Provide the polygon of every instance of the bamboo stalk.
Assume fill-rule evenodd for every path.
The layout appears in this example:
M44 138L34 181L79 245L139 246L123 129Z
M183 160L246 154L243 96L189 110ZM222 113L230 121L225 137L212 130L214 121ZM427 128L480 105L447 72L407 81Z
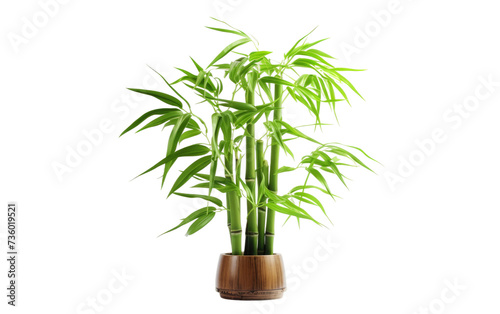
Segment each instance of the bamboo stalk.
M229 205L231 201L230 197L228 193L226 193L226 202L228 210L227 211L227 224L230 237L231 235L231 211L229 209Z
M257 209L257 228L259 235L258 234L257 254L264 254L264 235L266 219L265 212L265 207L264 210L264 214L262 211L262 196L257 200L259 205ZM257 188L258 192L257 195L262 195L262 191L261 186L264 179L264 170L263 172L264 164L264 143L261 139L256 142L256 149L255 149L257 156Z
M271 147L271 160L269 178L269 184L268 189L273 193L277 193L278 189L278 176L277 172L279 168L279 157L280 147L277 141L273 137ZM275 230L274 226L275 222L275 211L268 208L267 213L267 220L265 240L265 254L270 255L274 254L274 242ZM273 121L280 121L282 118L282 97L283 89L282 85L276 84L274 96L276 109L274 110Z
M262 140L258 140L256 143L256 152L257 182L258 196L262 195L262 191L261 187L264 179L264 169L263 171L264 165L264 144ZM261 206L263 203L263 196L258 201L259 206L258 207L258 254L260 255L264 253L264 247L265 217L265 207Z
M231 245L233 255L242 255L241 241L242 235L239 202L238 196L236 191L230 191L226 194L228 206L228 217L230 229ZM233 160L233 154L232 150L225 152L225 177L228 179L233 181L233 183L237 184L236 179L233 180L234 169Z
M261 172L261 179L259 179L259 195L262 195L259 203L262 205L258 209L258 228L259 232L258 243L258 254L261 255L265 253L265 236L266 210L266 206L264 206L266 199L264 192L260 190L261 188L260 182L264 181L262 182L266 188L268 184L269 166L267 160L263 160L262 165ZM264 156L262 153L262 159Z
M245 243L244 255L256 255L258 247L258 237L257 214L257 210L254 205L250 200L251 196L255 201L255 181L256 177L255 164L255 128L253 123L247 123L246 132L247 130L246 141L246 158L245 177L245 181L250 190L253 195L248 197L247 202L247 219ZM254 104L254 92L250 89L246 94L246 102L250 104Z

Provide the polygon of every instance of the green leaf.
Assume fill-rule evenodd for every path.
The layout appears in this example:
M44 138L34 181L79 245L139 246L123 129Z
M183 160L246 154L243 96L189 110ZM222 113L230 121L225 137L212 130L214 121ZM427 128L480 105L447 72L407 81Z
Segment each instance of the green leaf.
M201 158L197 160L185 169L177 179L173 185L173 186L170 192L169 191L169 196L176 191L181 187L193 176L202 170L210 164L211 160L211 156L209 155Z
M170 134L168 143L167 148L167 156L176 150L178 144L181 136L185 129L191 119L191 114L185 114L179 118L178 118ZM165 163L164 171L162 179L162 188L168 172L173 164L173 161L169 161L171 162Z
M260 80L259 79L258 83L261 89L264 91L268 98L270 102L273 102L273 97L270 89L268 85L264 82Z
M305 58L297 58L292 64L300 67L304 67L308 68L315 69L315 66L318 67L321 65L316 61L311 59Z
M320 56L327 58L335 59L335 58L328 54L322 51L317 49L312 48L306 51L309 51L307 52L313 53Z
M128 88L129 90L154 97L170 105L180 108L182 108L182 103L178 99L171 95L156 91L140 89Z
M360 97L364 100L364 99L361 95L351 83L343 76L340 73L336 73L336 75L341 81L347 85Z
M366 165L358 158L348 151L337 146L331 145L325 145L329 148L328 151L348 158L352 160L354 162L360 165L366 169L373 172L373 170L371 169ZM358 149L359 150L369 158L373 160L372 158L367 155L362 151ZM353 148L357 149L358 148L352 147Z
M280 167L277 172L277 173L281 173L293 171L297 169L297 168L286 166L282 166L284 167Z
M309 217L300 212L295 211L283 206L281 206L271 202L269 202L265 204L265 206L272 210L288 215L294 216L299 218L310 219Z
M247 57L243 57L231 62L229 70L227 72L231 81L234 83L238 83L240 81L240 77L241 77L240 73L244 64L247 60Z
M281 148L288 154L293 158L294 158L294 156L292 152L289 148L284 142L282 136L280 123L276 121L267 121L269 122L264 122L264 126L271 132L271 137L276 140L276 141Z
M366 71L366 69L360 69L344 68L333 68L332 70L337 72L340 71Z
M179 142L180 144L183 140L194 137L202 133L201 132L200 130L190 130L185 132L181 135Z
M166 80L164 76L160 74L160 73L150 66L148 66L148 67L160 76L163 80L176 94L178 96L183 100L185 101L188 106L189 108L190 106L190 105L188 101L171 85L173 84L171 84ZM194 63L194 60L193 61Z
M379 163L380 165L380 162L379 162L373 158L371 157L361 149L355 146L348 145L337 143L341 145L342 145L355 149L359 151L365 156L373 161Z
M204 216L209 212L215 212L217 208L213 207L206 207L199 209L187 216L186 218L182 219L181 223L175 227L159 235L160 236L175 230L184 225L185 225L194 220Z
M221 103L218 104L221 106L232 108L239 110L244 110L255 111L257 110L254 105L246 103L236 101L228 100L224 100L220 99Z
M285 58L289 58L289 57L293 56L293 54L300 42L309 36L317 27L316 27L307 34L298 40L290 50L285 54Z
M197 232L207 225L214 217L215 216L215 212L211 211L207 213L206 214L206 215L199 217L188 229L186 236L191 235Z
M234 49L238 47L251 41L249 38L242 38L232 43L223 49L215 58L209 65L208 67L212 66L213 64L222 58Z
M245 191L247 200L254 204L255 204L254 194L250 188L246 183L246 182L242 180L242 179L238 177L239 178L237 178L239 182L243 187Z
M300 131L293 127L287 123L283 121L278 121L279 123L285 127L288 132L289 133L299 137L321 145L321 143L314 139L306 135Z
M234 30L220 28L210 27L207 26L206 28L220 32L235 34L243 37L247 37L245 35L238 31Z
M169 108L163 108L159 109L156 109L148 112L144 114L136 120L119 135L121 136L125 134L139 125L148 118L154 115L160 115L168 113L178 111L176 112L181 112L177 109Z
M158 117L147 124L136 132L137 133L146 129L153 127L158 126L167 122L182 115L182 111L175 109L173 110L175 111L164 114L159 117Z
M235 185L233 186L226 186L216 182L213 186L215 189L222 193L227 193L233 191L239 192L239 190ZM209 188L209 182L202 182L191 187L196 188Z
M188 123L185 128L186 128L194 130L200 130L200 128L198 124L192 119L191 118L188 122ZM179 119L173 119L164 124L164 128L168 126L174 125L178 122L177 120Z
M318 170L311 167L309 167L305 169L314 176L325 188L328 193L331 194L331 190L330 189L327 182L323 176Z
M283 79L275 77L269 76L265 76L267 77L261 77L259 81L266 83L270 83L278 85L284 85L288 86L295 87L295 85Z
M300 190L311 189L315 189L320 191L323 192L323 193L333 197L333 196L338 197L338 196L331 193L326 190L316 186L312 185L299 185L290 190L289 194Z
M347 102L349 105L350 103L346 94L342 88L341 88L339 84L338 84L332 79L330 79L329 82L335 86L335 87L342 95Z
M136 178L145 174L151 171L168 162L173 161L180 157L184 157L199 156L204 155L210 152L209 148L203 145L199 144L195 144L178 150L171 154L166 157L147 170L137 176Z
M237 136L234 140L235 143L237 144L241 142L245 137L244 135L241 135Z
M196 194L177 193L173 193L176 195L187 198L199 198L213 203L221 207L223 206L223 204L221 200L215 197L211 196Z
M267 55L273 53L269 51L254 51L249 54L249 61L258 60Z
M204 69L200 66L198 64L191 56L190 58L199 72L202 72L203 70Z
M227 178L220 176L215 176L214 178L214 182L217 183L225 185L236 185L228 178ZM200 178L204 180L209 181L210 176L207 174L203 174L199 173L195 175L195 178Z
M314 196L311 194L304 192L296 192L296 193L292 195L294 197L302 201L309 202L307 203L313 204L320 208L324 214L328 219L330 222L331 223L332 223L328 215L327 214L325 209L321 202Z

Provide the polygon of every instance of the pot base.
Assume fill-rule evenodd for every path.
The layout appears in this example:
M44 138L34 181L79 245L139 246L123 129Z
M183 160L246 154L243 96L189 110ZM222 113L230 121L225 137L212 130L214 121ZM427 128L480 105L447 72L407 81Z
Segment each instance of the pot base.
M286 289L285 288L281 289L262 291L248 291L226 290L216 288L216 291L220 293L220 297L225 299L236 300L271 300L278 299L282 298L283 294Z

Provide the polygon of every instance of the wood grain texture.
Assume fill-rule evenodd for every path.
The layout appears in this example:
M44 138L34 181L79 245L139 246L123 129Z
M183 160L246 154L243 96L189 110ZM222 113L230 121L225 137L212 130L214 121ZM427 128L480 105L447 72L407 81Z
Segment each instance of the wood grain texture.
M219 260L216 278L216 290L222 298L238 300L263 300L278 299L282 297L283 293L286 289L286 283L284 265L280 254L268 255L241 255L221 254Z

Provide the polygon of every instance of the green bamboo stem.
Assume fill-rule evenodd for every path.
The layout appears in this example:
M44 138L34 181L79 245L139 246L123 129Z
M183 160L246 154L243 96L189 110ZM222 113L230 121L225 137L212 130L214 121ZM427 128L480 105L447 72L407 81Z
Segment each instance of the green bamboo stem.
M273 136L271 147L271 160L269 178L269 182L268 189L273 193L277 193L278 189L278 176L277 172L279 168L279 157L280 147L277 141ZM265 240L265 254L270 255L274 254L275 218L275 211L268 208L267 213L267 220ZM282 118L282 97L283 89L282 85L276 84L275 89L274 97L276 109L274 110L273 121L280 121Z
M263 171L264 163L264 144L262 140L257 140L256 145L256 151L257 183L258 195L262 195L262 191L261 187L264 179L264 169ZM265 217L265 207L262 206L263 202L263 196L258 201L259 206L258 207L258 254L260 255L264 253L264 247Z
M258 229L259 233L258 242L258 254L260 255L264 254L265 250L265 236L266 210L266 206L264 206L266 199L264 193L261 189L261 184L263 184L266 188L268 184L268 180L269 166L267 160L264 160L263 148L259 148L259 146L263 147L263 142L259 143L259 140L257 143L257 149L258 165L260 165L260 168L257 174L258 180L259 195L262 195L259 201L260 206L258 208Z
M241 221L239 204L239 200L236 191L228 191L226 197L227 197L228 211L228 217L230 230L231 246L233 255L242 255L242 250L241 237L242 239ZM234 167L233 162L233 152L228 150L225 154L225 177L230 180L232 180L236 185L236 179L233 180Z
M229 208L229 205L231 201L230 197L228 193L226 193L226 202L228 210L227 211L227 224L230 237L231 235L231 212Z
M245 177L245 181L250 190L253 195L247 197L247 220L244 255L256 255L258 247L258 238L257 211L255 206L250 199L251 198L255 199L255 185L256 175L255 166L256 162L255 157L255 128L253 123L247 123L246 132L247 130L246 141L246 158ZM254 91L247 91L246 96L246 102L250 104L254 104Z

